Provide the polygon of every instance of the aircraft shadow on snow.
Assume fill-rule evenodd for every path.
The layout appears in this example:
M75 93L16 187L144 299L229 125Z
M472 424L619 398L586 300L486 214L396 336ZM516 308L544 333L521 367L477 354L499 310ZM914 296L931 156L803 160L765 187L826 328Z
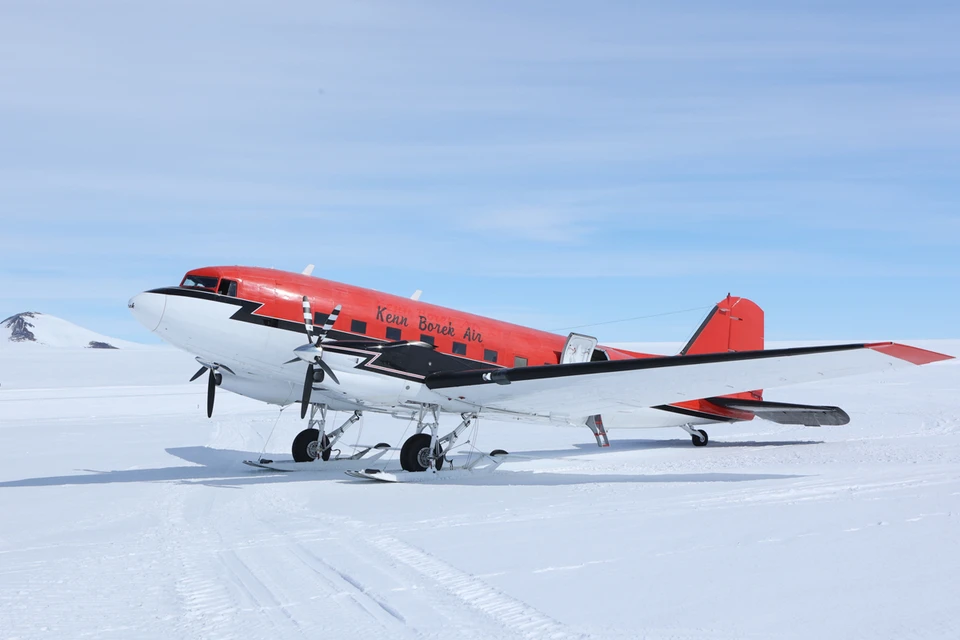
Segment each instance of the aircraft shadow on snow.
M257 453L198 446L165 449L168 453L194 465L107 471L80 469L84 474L32 478L0 482L0 488L85 485L149 482L174 482L231 488L238 488L245 485L332 480L355 483L368 481L347 479L341 470L284 473L255 470L242 465L242 460L257 458ZM534 486L574 485L596 483L643 483L738 482L793 479L803 476L792 474L704 472L700 473L639 474L604 474L515 471L503 467L491 473L450 474L437 478L435 484L443 485ZM609 451L629 451L634 450L691 447L689 440L621 440L611 444ZM523 455L551 459L559 459L596 454L599 450L591 443L575 445L576 449L531 451L523 451ZM770 447L820 444L816 441L715 442L710 447ZM363 460L358 460L356 468L364 468Z

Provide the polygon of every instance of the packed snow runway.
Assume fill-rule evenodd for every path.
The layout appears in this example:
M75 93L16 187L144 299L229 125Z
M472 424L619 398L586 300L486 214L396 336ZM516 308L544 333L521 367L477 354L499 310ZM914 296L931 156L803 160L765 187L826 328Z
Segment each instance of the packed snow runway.
M283 412L221 391L212 421L204 417L204 383L185 383L197 365L188 355L164 349L100 350L13 345L0 352L0 508L0 638L604 638L960 638L960 400L960 364L956 360L901 372L770 391L766 399L842 406L853 419L848 427L783 427L762 421L710 428L710 446L696 449L682 430L611 431L611 449L599 451L589 431L480 421L479 449L502 448L537 458L510 462L491 474L457 473L428 482L384 484L347 478L342 472L274 473L246 468L241 461L266 452L289 457L289 442L304 425L293 408ZM412 427L405 422L371 415L346 435L345 442L399 444ZM915 345L960 356L960 341L928 341Z

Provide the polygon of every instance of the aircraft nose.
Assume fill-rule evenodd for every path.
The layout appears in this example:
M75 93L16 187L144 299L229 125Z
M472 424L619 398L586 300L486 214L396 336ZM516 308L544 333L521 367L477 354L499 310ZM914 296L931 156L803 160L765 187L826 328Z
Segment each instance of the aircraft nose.
M166 296L162 294L148 292L144 292L137 295L130 299L128 306L136 320L152 332L158 328L165 310L166 300Z

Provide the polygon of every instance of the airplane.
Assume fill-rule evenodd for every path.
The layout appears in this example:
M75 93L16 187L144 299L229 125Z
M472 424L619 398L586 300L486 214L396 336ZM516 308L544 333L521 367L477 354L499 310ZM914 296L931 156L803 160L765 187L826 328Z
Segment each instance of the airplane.
M595 337L579 334L559 335L422 302L419 291L409 298L314 277L312 264L301 273L242 266L206 267L189 271L177 286L153 289L134 296L127 304L137 321L166 342L192 354L202 366L191 380L207 375L207 416L212 416L217 388L283 407L300 402L301 420L310 412L309 426L296 436L291 448L294 462L328 461L334 444L367 411L418 421L415 433L404 441L399 456L403 471L439 470L459 438L481 417L589 428L600 447L609 446L608 429L679 427L688 432L694 446L707 446L709 438L702 426L752 420L755 416L784 425L844 425L850 418L840 407L765 402L764 389L952 359L946 355L888 341L764 350L764 313L754 301L729 295L714 306L685 347L676 356L660 356L600 345ZM326 432L327 410L353 412L342 427ZM449 433L439 434L442 414L458 414L462 421Z

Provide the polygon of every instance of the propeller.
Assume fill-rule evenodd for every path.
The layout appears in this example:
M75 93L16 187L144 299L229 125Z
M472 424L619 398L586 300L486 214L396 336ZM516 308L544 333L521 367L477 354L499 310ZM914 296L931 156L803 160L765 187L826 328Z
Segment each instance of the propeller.
M190 379L190 383L201 377L205 372L209 371L207 390L207 400L206 404L207 412L207 417L211 418L213 412L216 388L222 383L222 374L218 372L221 368L232 374L234 373L230 368L225 365L214 363L208 364L198 359L202 366Z
M328 375L336 384L340 384L336 375L332 369L323 359L323 349L321 345L337 320L341 310L341 305L337 305L329 315L314 339L313 313L308 298L304 295L302 302L304 324L308 339L308 343L293 350L296 357L286 362L288 364L303 361L308 364L305 377L301 401L301 419L305 418L311 395L314 382L322 382ZM318 366L320 371L316 372Z

